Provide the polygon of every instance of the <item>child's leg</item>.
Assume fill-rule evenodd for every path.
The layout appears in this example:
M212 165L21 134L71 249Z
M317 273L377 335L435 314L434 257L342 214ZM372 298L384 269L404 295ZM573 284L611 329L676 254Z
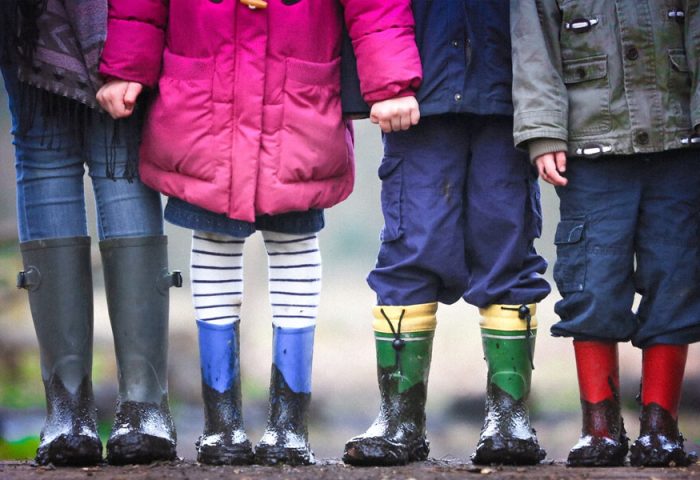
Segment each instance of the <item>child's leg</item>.
M364 434L352 438L345 446L344 462L358 465L393 465L426 459L429 451L425 427L425 407L437 302L453 303L460 298L467 286L467 270L464 259L463 219L464 215L462 194L468 157L469 138L464 115L442 115L427 117L409 131L385 134L385 155L378 172L382 183L382 207L385 223L376 267L369 275L368 282L377 295L378 304L373 311L379 386L381 396L380 411L376 421Z
M619 401L615 401L614 392L606 385L608 376L614 380L617 361L613 346L618 342L629 340L638 326L631 308L635 291L633 276L634 242L641 191L639 179L639 160L610 157L596 160L571 158L567 166L568 186L557 189L560 200L561 220L556 230L557 259L554 269L554 277L563 299L556 304L555 309L561 320L551 328L554 335L574 338L581 397L583 425L582 437L569 454L568 462L573 466L589 466L620 465L626 453L627 443L619 412ZM590 355L581 355L587 349ZM608 392L599 396L596 392Z
M245 433L241 413L241 397L239 353L239 326L243 287L243 255L244 239L219 234L195 231L192 238L191 272L192 293L198 327L205 420L204 432L197 442L198 461L207 464L250 464L253 458L252 447Z
M291 234L262 231L269 260L269 289L273 318L273 361L270 391L270 405L267 429L256 447L255 457L257 463L269 465L282 463L296 465L314 464L314 457L308 442L308 408L310 403L313 342L321 288L321 257L316 234Z
M468 126L472 137L470 158L464 190L465 252L469 281L464 297L467 302L481 308L481 327L485 357L488 367L486 413L484 427L472 461L485 464L493 463L532 464L539 462L545 456L530 425L527 401L529 394L537 325L534 305L549 293L550 287L542 275L546 268L546 262L535 250L533 243L541 231L539 195L535 174L524 153L515 150L512 144L512 119L505 117L488 117L474 116Z
M638 230L636 240L637 262L635 281L642 298L637 316L640 325L633 338L633 343L643 349L642 402L640 437L631 448L632 464L649 466L684 465L690 463L690 456L683 451L683 438L678 429L678 409L688 344L700 340L700 247L697 234L700 228L700 173L697 169L697 153L690 151L673 151L655 155L644 164L643 177L645 188L640 209Z

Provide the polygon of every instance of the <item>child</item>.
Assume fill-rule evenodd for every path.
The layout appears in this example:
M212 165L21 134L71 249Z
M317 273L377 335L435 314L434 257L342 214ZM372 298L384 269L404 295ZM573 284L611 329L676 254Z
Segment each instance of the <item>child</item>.
M382 182L382 205L385 223L377 264L367 280L377 296L374 325L381 401L379 416L367 432L347 442L343 461L355 465L392 465L425 459L429 453L425 430L425 405L433 336L436 325L437 302L451 304L461 298L480 308L482 336L488 370L486 418L473 461L477 463L535 464L545 456L530 425L527 407L536 330L535 305L551 291L541 276L547 264L533 249L533 241L541 232L536 176L526 157L513 148L511 140L512 118L508 0L488 1L466 0L438 2L418 0L412 2L416 26L416 37L423 64L424 79L417 96L422 116L420 123L406 132L387 133L384 138L384 158L378 171ZM377 119L385 133L392 130L390 125Z
M622 466L629 447L620 412L617 342L630 341L643 352L640 438L631 446L631 463L636 466L687 465L692 458L683 451L683 438L678 430L678 409L688 344L700 340L700 286L699 269L700 171L697 167L697 151L688 150L699 138L690 134L700 123L700 6L697 1L631 0L562 3L552 0L512 0L511 5L514 62L515 144L528 148L542 178L555 186L560 200L561 221L556 230L557 258L554 276L563 299L555 305L560 321L551 328L554 335L573 338L583 414L582 437L568 455L569 466ZM637 312L631 311L635 292L642 296Z
M340 105L340 52L343 12L358 54L364 99L382 109L381 117L403 129L417 121L418 110L413 96L421 75L409 0L307 0L291 1L217 0L196 2L112 0L110 4L109 36L103 55L101 73L114 79L98 94L102 104L115 117L128 115L141 86L159 86L147 120L142 148L141 176L146 183L170 196L165 217L175 224L193 229L191 275L199 336L206 429L198 442L198 461L211 464L275 463L308 464L314 461L308 442L307 415L311 389L311 361L321 279L321 260L316 233L324 226L322 209L333 206L349 195L353 184L352 132L349 123L343 120ZM273 316L273 359L268 426L254 453L245 433L241 416L238 321L242 297L242 252L244 240L256 230L261 230L269 258L269 285Z
M18 286L27 290L39 347L42 377L46 393L47 414L35 460L40 465L90 465L102 462L102 445L97 432L91 377L92 362L93 314L91 243L88 234L83 184L86 165L94 188L97 211L97 230L104 271L108 307L117 359L119 390L116 418L106 447L109 464L142 463L176 458L175 431L167 403L167 369L168 287L178 279L167 273L167 250L159 195L140 182L136 172L139 118L116 122L100 111L94 95L102 83L97 70L99 57L106 33L107 0L76 1L2 1L0 7L4 30L0 35L3 75L10 101L16 158L18 229L24 268L18 278Z

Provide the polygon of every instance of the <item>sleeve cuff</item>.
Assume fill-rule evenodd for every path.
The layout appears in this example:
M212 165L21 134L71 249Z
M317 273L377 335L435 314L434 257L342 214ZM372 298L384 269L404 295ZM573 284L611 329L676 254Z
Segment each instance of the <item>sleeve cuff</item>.
M567 151L567 143L563 140L547 138L543 138L539 139L533 139L527 143L531 162L534 163L535 159L544 154L562 151Z

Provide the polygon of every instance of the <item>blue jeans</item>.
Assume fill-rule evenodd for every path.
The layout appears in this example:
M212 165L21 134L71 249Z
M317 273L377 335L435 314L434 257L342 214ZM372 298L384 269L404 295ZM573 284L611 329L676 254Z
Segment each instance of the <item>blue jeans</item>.
M447 115L425 116L419 124L407 131L387 134L384 138L384 158L378 171L382 182L382 206L385 223L376 267L369 275L368 282L377 295L378 305L408 305L434 302L453 303L461 297L470 304L481 307L497 304L525 304L538 302L550 292L549 284L541 277L547 266L546 261L534 250L533 241L541 233L541 218L536 175L526 156L512 146L512 119L504 116Z
M66 125L47 121L40 106L36 108L33 124L26 132L18 132L18 104L20 87L14 68L3 68L2 72L10 101L16 158L17 206L19 237L21 242L40 239L81 236L88 235L83 176L87 165L95 194L97 213L97 228L100 241L109 238L160 235L164 232L159 194L144 185L136 178L130 181L123 177L127 158L127 142L136 140L121 137L116 145L112 143L114 122L107 116L89 109L85 132L77 132L78 125ZM107 177L107 156L110 148L116 159L115 180ZM79 140L84 135L85 141Z
M560 201L561 220L556 231L557 258L554 269L554 277L563 299L554 307L561 320L552 327L552 334L581 340L628 341L641 348L657 344L688 344L700 340L700 167L698 152L677 150L653 154L642 154L594 159L572 158L567 165L568 186L556 188ZM635 292L642 296L638 311L632 311Z

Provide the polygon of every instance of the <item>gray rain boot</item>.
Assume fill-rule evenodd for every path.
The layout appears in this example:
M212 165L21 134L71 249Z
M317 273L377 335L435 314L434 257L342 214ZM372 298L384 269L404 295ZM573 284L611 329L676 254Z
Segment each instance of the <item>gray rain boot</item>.
M107 445L107 462L115 465L145 463L176 459L176 435L168 404L167 385L167 369L169 290L170 286L181 286L182 282L179 272L169 273L167 267L167 236L149 236L143 237L113 238L100 242L104 271L107 300L117 359L119 383L119 395L114 424Z
M92 279L90 261L90 237L70 237L25 242L20 245L25 270L18 274L17 286L28 290L29 301L40 351L41 372L46 394L47 416L40 435L40 442L35 461L41 465L93 465L102 461L102 445L96 430L96 413L91 381L93 324Z

